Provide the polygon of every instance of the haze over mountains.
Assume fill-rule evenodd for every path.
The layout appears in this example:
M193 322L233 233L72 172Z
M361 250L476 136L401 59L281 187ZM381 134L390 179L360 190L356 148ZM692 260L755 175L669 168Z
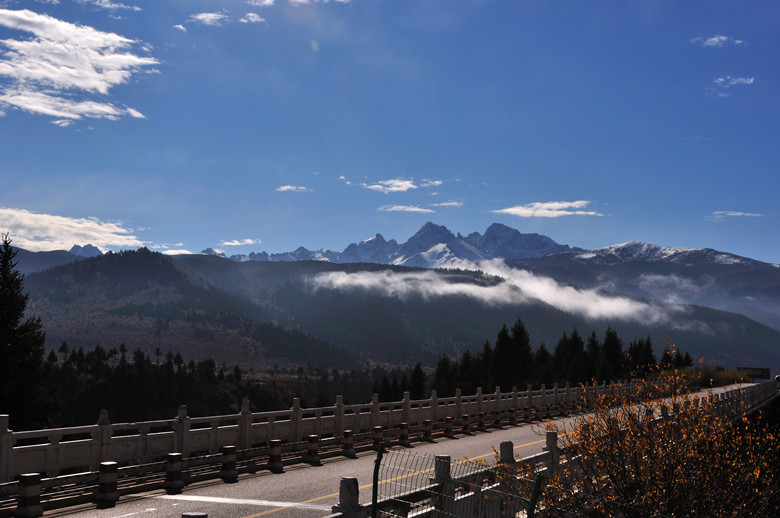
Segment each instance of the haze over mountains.
M132 336L133 346L197 347L196 355L208 355L210 347L234 361L273 362L273 356L293 362L283 345L287 330L298 333L298 341L336 348L331 356L406 362L413 358L430 362L441 352L457 354L465 348L477 348L494 337L501 325L522 317L535 344L543 342L551 349L564 331L603 332L607 326L614 327L625 341L650 335L659 351L666 336L696 357L733 366L747 363L780 367L780 266L708 249L674 248L634 242L589 251L558 244L548 237L522 233L500 224L491 225L483 234L455 235L444 227L428 223L402 245L379 236L349 245L343 252L300 248L287 254L259 253L226 258L215 252L167 257L152 254L122 253L87 259L75 254L94 255L94 249L74 247L70 252L20 253L17 258L24 273L60 266L28 277L33 311L41 313L50 340L84 340L105 343L120 336L119 329ZM140 275L136 288L110 289L123 267L110 266L122 257ZM226 307L241 307L240 318L226 318L227 310L206 303L216 295L231 301ZM310 355L302 346L299 361L322 361L322 354ZM164 266L169 273L169 281L149 271ZM74 315L80 315L83 326L74 325ZM269 350L271 329L276 338Z

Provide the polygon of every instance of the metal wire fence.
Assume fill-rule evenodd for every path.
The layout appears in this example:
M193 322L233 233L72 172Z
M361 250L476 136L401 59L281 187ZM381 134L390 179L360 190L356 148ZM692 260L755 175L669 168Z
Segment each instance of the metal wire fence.
M516 473L500 464L490 466L485 463L465 460L453 462L449 456L420 455L408 450L394 449L389 451L380 451L377 458L377 478L381 481L374 485L372 516L381 517L478 517L482 518L528 516L533 516L535 503L534 488L538 494L541 480L523 479L517 478Z

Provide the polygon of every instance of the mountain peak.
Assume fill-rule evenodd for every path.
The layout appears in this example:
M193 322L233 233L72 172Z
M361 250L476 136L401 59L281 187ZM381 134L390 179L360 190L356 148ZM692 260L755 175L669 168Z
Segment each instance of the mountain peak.
M208 255L226 258L226 256L223 252L216 250L212 248L206 248L199 253L202 255Z
M455 235L444 226L435 224L431 222L426 222L406 243L417 241L427 241L436 240L436 243L440 243L449 241L455 239Z
M89 258L96 257L103 255L103 253L96 247L90 244L84 245L86 246L74 245L69 251L70 253L79 257Z

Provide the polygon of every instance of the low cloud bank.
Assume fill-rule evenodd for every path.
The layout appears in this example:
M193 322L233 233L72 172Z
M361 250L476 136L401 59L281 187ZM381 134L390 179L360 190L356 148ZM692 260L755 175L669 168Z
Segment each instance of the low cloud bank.
M372 292L384 296L405 300L411 297L421 297L427 300L448 296L465 296L489 305L520 305L539 300L560 310L592 319L635 321L647 324L672 324L684 308L665 306L613 295L606 295L596 290L578 289L557 283L554 279L535 275L527 271L510 268L502 261L493 260L476 264L463 261L454 262L451 266L463 269L480 270L497 278L496 283L488 286L475 284L435 271L396 272L389 270L374 272L326 272L312 277L309 281L313 289Z
M142 241L134 235L134 231L125 227L119 222L103 221L96 218L73 218L55 215L36 213L21 209L0 207L0 231L9 233L14 245L30 251L61 250L68 250L75 244L91 244L103 250L110 248L133 249L145 245Z

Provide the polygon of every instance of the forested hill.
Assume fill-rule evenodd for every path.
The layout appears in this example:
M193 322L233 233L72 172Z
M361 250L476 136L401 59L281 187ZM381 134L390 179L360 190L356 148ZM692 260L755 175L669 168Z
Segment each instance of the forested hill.
M266 369L304 365L350 369L360 359L410 366L418 361L431 366L442 352L458 357L467 349L477 351L504 324L523 319L535 348L556 343L563 332L577 328L583 335L613 327L626 341L650 336L654 344L664 344L667 337L696 358L730 367L746 365L780 368L780 332L737 314L696 306L683 306L576 289L514 270L503 276L468 270L435 270L376 264L337 264L319 261L239 263L215 256L192 255L173 258L144 250L95 257L27 276L25 283L31 295L28 311L42 317L48 348L58 348L63 340L73 347L115 347L124 342L128 349L142 348L146 353L176 351L196 360L213 357L218 366L240 364L244 368ZM636 315L588 316L603 307L638 307ZM543 300L539 290L552 288L554 294ZM568 304L572 297L579 300L579 307Z
M41 317L47 336L47 347L56 348L64 341L74 347L101 345L112 348L124 342L128 349L179 351L187 357L198 359L212 358L229 366L238 363L244 368L268 369L274 365L301 364L347 367L357 366L357 360L353 353L297 331L286 330L270 322L257 305L247 299L203 282L183 270L169 257L141 249L92 258L26 276L24 285L30 292L28 311Z

